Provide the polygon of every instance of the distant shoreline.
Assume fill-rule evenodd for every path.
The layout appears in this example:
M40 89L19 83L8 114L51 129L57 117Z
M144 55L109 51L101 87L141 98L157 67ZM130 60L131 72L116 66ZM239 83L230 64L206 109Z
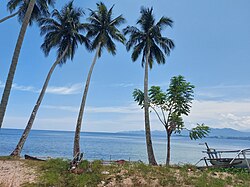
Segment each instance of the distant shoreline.
M245 140L250 141L250 132L244 132L233 129L227 128L217 129L213 128L212 127L211 132L206 138L219 139L228 139ZM119 134L137 136L144 136L145 134L144 130L140 130L136 131L129 131L109 132L80 132L83 134L87 133L94 134ZM42 131L57 132L70 133L74 133L74 131L60 130L50 130L36 129L32 129L32 131L37 132ZM156 131L152 131L152 136L162 137L166 137L165 131L154 130ZM180 134L173 134L173 137L189 137L188 132L186 131L184 131ZM1 134L1 130L18 130L22 131L24 129L7 128L3 128L1 129L0 130L0 136Z

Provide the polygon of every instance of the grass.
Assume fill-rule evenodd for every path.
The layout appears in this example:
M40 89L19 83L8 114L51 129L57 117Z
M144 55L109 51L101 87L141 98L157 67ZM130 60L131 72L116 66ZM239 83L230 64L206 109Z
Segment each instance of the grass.
M208 169L200 170L191 165L164 167L166 166L152 166L141 163L126 163L121 165L117 164L106 165L102 165L101 161L89 162L85 160L78 167L84 171L82 174L74 174L69 171L69 161L61 159L52 159L46 162L28 161L23 161L29 166L35 167L37 172L39 175L37 182L34 184L25 184L26 187L42 186L47 187L51 186L58 187L78 187L85 186L89 187L96 186L174 186L179 187L183 186L206 187L214 187L229 186L246 187L250 186L250 175L247 170L241 169Z

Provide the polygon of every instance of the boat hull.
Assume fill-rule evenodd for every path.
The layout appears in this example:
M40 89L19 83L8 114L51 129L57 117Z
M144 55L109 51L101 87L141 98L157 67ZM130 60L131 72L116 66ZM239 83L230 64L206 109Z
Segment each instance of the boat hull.
M215 166L227 167L242 168L248 168L247 162L250 163L250 159L247 159L247 161L244 159L235 159L231 164L230 162L234 159L230 158L223 158L219 159L210 159L210 163Z

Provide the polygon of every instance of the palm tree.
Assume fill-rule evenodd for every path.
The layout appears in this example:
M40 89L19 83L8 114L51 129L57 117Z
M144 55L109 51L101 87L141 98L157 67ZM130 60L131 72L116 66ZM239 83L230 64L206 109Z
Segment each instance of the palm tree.
M144 83L144 104L145 126L146 141L149 164L157 165L154 154L153 149L151 137L149 115L149 110L148 87L148 68L152 68L154 59L159 64L165 64L165 54L170 55L170 50L174 48L174 44L172 40L166 37L163 37L161 33L163 29L167 26L172 27L173 21L166 17L161 17L159 21L155 24L155 19L153 13L153 8L147 8L141 7L141 15L136 24L140 25L140 29L134 26L128 26L123 30L125 35L130 34L129 39L127 43L126 42L126 47L128 51L133 47L132 58L133 62L137 60L139 55L142 53L142 66L145 66Z
M25 14L27 10L30 0L11 0L7 3L7 7L8 11L12 14L1 19L0 22L1 23L13 17L18 16L18 19L20 23L22 23L24 19ZM30 25L35 21L41 17L44 16L49 16L49 14L48 5L54 7L55 1L56 0L37 0L34 5L30 21ZM17 12L16 10L17 8Z
M116 28L120 25L125 22L125 20L122 15L112 19L113 15L113 6L108 10L104 3L100 2L101 3L97 3L97 8L96 12L90 9L90 15L88 19L90 23L87 25L88 29L87 38L93 38L92 45L92 49L96 49L96 53L95 55L89 71L83 95L79 112L77 122L75 133L74 143L73 156L80 152L80 135L82 120L83 115L87 96L88 90L93 69L97 60L97 58L101 57L101 53L104 47L113 55L117 54L116 53L116 47L112 39L113 39L124 44L125 40L123 34Z
M22 2L27 8L20 8L19 16L19 20L23 22L21 28L15 48L11 64L6 82L1 101L0 106L0 129L2 126L4 117L12 85L19 56L22 45L24 38L28 25L32 23L32 21L37 19L40 17L39 16L43 15L47 16L48 10L48 5L53 5L55 1L51 0L38 0L40 1L32 0L28 1L20 0L20 2L17 0L11 0L8 5L9 5L10 10L13 10ZM36 2L40 2L38 3L36 5ZM20 7L24 7L24 5L23 6Z
M25 142L33 124L36 115L43 98L49 82L51 76L55 68L58 64L63 65L69 58L72 60L79 43L85 43L86 47L89 47L89 42L82 34L78 33L84 29L84 25L80 23L80 19L84 13L82 9L73 7L73 0L63 7L61 11L55 10L52 13L52 18L40 18L41 31L41 35L45 35L44 43L41 45L41 49L42 49L46 56L48 56L51 49L56 47L57 51L57 58L50 69L40 94L32 112L27 125L20 139L20 140L15 149L11 154L11 156L19 156Z

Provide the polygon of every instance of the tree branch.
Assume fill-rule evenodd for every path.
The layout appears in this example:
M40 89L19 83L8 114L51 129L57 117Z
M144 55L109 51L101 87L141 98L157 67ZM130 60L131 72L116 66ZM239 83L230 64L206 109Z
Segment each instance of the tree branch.
M149 106L153 109L161 123L166 127L167 124L164 123L164 120L163 122L159 114L155 108L151 105Z

